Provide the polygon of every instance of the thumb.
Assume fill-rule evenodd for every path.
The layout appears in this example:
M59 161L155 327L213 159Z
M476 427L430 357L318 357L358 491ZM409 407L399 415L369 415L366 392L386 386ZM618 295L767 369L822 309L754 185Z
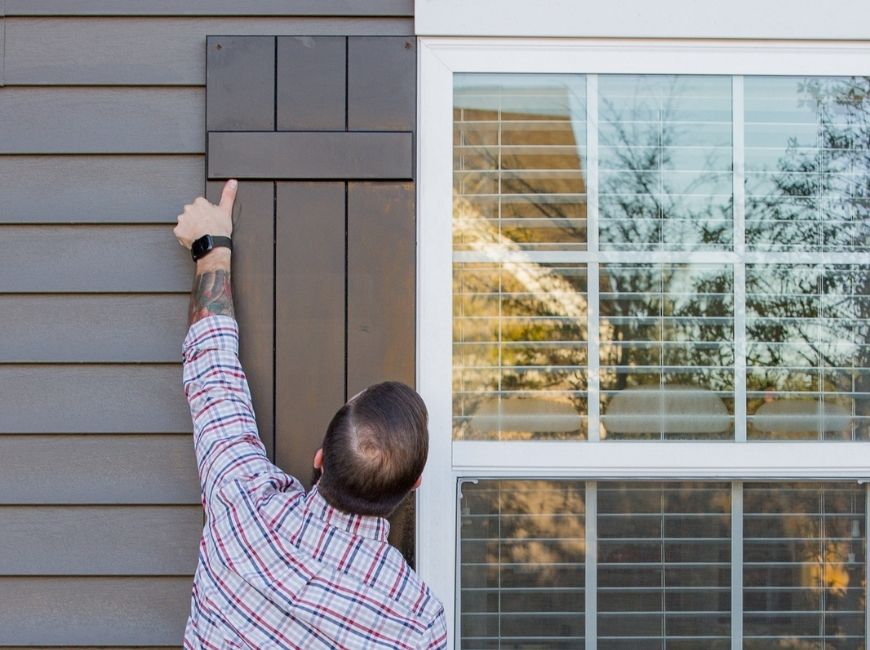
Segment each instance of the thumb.
M220 207L231 214L238 187L238 182L234 179L230 179L226 183L223 189L219 204Z

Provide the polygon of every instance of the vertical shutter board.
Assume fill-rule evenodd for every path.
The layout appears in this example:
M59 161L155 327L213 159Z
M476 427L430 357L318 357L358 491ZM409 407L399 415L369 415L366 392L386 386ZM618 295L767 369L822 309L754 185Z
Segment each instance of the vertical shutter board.
M0 609L0 643L14 645L64 646L79 645L155 646L176 645L181 642L190 605L192 579L188 577L0 577L0 592L3 596L3 605Z
M274 380L273 358L274 278L274 184L270 182L240 182L234 209L233 254L233 286L235 311L240 330L240 356L250 387L260 436L270 456L274 458L273 384ZM224 182L208 182L207 198L218 203Z
M277 193L276 324L276 398L277 464L308 485L312 474L311 462L332 416L345 401L345 187L343 183L279 183Z
M207 37L207 130L274 130L275 70L275 37L251 36L238 37L224 36Z
M416 113L416 41L414 37L349 37L348 42L348 130L360 130L411 131L415 129Z
M277 41L277 130L344 130L346 122L346 39L342 37L279 37Z
M416 239L414 185L410 183L348 183L347 228L347 395L353 395L372 384L387 380L399 380L412 386L415 382L415 289ZM415 533L415 496L410 494L391 517L390 542L400 549L408 562L414 565Z
M348 194L348 324L347 394L352 395L369 385L387 380L398 380L413 385L415 378L414 368L415 316L415 249L416 241L414 187L412 183L349 183Z

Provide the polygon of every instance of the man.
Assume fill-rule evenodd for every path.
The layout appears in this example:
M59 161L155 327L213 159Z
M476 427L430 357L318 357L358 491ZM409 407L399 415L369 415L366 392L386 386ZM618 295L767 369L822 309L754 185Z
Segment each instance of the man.
M185 648L445 648L447 633L443 606L387 541L388 524L385 518L419 482L428 451L427 410L414 390L396 382L378 384L353 397L333 418L312 463L322 476L307 494L299 481L270 463L258 435L247 382L238 359L238 332L230 286L232 211L238 184L232 179L225 186L218 206L201 197L185 207L173 232L181 244L192 251L197 266L190 304L190 328L184 343L184 387L194 423L194 441L206 517L184 642Z

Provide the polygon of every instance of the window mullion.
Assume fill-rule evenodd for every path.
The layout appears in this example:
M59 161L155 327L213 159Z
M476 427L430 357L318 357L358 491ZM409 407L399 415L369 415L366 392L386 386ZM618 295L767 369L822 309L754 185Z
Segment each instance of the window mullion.
M740 480L732 483L731 514L731 650L742 650L743 646L743 484Z
M585 492L585 582L584 588L585 620L584 632L585 644L585 650L597 650L597 536L597 481L587 481Z
M734 248L736 259L734 270L734 427L735 442L743 442L747 440L746 421L746 318L745 225L745 157L744 114L744 85L742 76L734 76L732 83L732 122L733 190L732 209Z
M587 408L588 415L587 426L588 441L598 441L600 437L600 369L599 346L599 265L597 258L599 252L598 229L598 198L599 194L598 181L598 75L591 74L586 76L587 100L586 114L587 146L586 217L587 243L590 260L587 266Z

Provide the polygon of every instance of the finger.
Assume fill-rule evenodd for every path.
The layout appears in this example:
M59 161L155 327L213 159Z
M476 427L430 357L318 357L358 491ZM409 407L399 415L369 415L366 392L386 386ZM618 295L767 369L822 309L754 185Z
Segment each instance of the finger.
M238 187L238 182L234 179L228 180L223 189L219 205L222 209L231 214Z

